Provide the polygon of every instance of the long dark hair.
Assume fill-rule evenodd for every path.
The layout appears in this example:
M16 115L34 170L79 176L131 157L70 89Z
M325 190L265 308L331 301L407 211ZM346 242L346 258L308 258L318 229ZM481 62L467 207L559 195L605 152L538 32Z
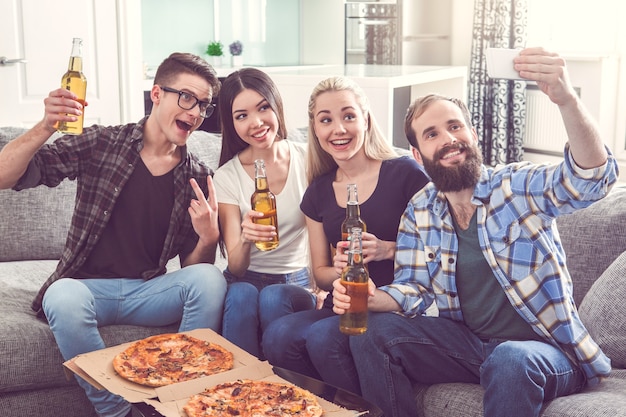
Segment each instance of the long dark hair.
M250 146L239 137L235 129L232 114L232 105L235 98L239 93L245 89L250 89L255 91L261 95L267 102L276 115L278 120L278 139L282 139L286 138L287 132L285 122L282 98L281 97L277 87L271 78L265 73L255 68L244 68L230 74L223 82L218 101L218 108L220 116L222 139L222 145L220 158L218 167L223 165L248 146Z

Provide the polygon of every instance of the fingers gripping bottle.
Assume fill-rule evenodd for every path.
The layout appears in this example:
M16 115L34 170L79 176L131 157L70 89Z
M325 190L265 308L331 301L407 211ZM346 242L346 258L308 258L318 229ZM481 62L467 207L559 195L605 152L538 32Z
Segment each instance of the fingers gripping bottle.
M356 227L351 229L350 246L348 252L348 264L343 270L341 276L341 284L345 287L350 298L350 307L344 314L340 315L340 331L345 334L352 335L358 335L363 333L367 330L368 300L368 287L369 275L363 263L362 244L362 232L360 228Z
M276 229L276 234L271 241L259 241L255 242L255 246L262 251L269 251L277 248L279 244L277 215L275 195L269 189L264 161L265 160L259 159L255 161L255 190L251 197L251 206L253 210L264 213L263 217L258 217L253 219L254 223L274 226Z
M359 227L363 232L367 231L365 222L361 219L357 193L357 188L356 184L348 184L347 186L348 196L346 208L346 216L341 226L342 240L347 241L350 236L353 227Z
M87 80L82 71L82 39L74 37L73 41L72 52L70 58L67 72L62 76L62 88L72 91L78 97L78 101L84 106L85 103ZM57 126L57 130L64 134L78 135L82 133L83 129L84 113L84 108L83 106L82 113L75 122L58 122Z

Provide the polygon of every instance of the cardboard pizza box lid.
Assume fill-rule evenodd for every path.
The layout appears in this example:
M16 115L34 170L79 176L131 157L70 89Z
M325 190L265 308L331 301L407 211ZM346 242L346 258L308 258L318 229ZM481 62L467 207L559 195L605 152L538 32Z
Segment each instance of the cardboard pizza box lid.
M256 364L239 368L226 372L200 378L179 383L156 388L155 390L158 399L161 403L165 403L187 398L215 385L230 381L243 380L257 380L274 374L271 365L267 362L260 361Z
M98 389L105 389L124 398L131 403L141 402L147 399L159 397L155 388L147 387L134 383L122 378L114 371L112 363L114 357L128 347L131 342L76 356L64 363L65 369L80 376ZM229 341L210 329L196 329L185 333L193 337L215 343L219 345L233 353L234 361L233 369L223 373L229 373L250 366L255 366L261 363L259 359ZM171 388L185 383L171 384ZM200 379L212 377L204 377Z
M158 400L147 399L144 401L165 417L186 417L183 407L191 396L201 392L220 383L235 381L239 379L246 380L255 380L277 382L292 384L277 375L275 375L270 364L266 362L260 362L256 365L253 365L243 368L234 369L231 371L173 385L157 388ZM324 411L324 417L351 417L368 414L366 412L360 412L343 408L318 396L317 398Z

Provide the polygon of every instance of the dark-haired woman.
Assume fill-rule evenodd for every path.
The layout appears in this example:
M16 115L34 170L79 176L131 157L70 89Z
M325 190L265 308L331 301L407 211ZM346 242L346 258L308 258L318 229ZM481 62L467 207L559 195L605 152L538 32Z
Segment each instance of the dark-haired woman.
M224 273L228 283L223 320L223 336L255 356L261 357L260 334L267 325L277 318L292 312L315 308L315 297L310 290L308 239L305 218L298 207L307 186L305 167L306 145L287 140L282 100L275 84L267 74L254 68L244 68L230 74L223 82L218 103L223 135L219 167L213 177L217 193L221 231L221 245L227 252L228 266ZM255 188L254 163L256 159L264 159L270 190L276 195L280 244L275 250L261 251L255 247L254 241L270 240L277 231L272 226L255 224L252 220L262 214L251 209L250 198ZM288 286L289 296L277 299L264 289L273 284L295 284Z

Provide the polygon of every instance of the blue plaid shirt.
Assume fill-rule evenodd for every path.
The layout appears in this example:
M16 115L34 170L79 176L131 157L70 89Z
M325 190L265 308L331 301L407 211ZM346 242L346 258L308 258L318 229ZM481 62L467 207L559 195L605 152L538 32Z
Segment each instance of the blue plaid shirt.
M474 190L472 203L477 206L477 223L480 247L495 276L512 305L537 333L562 350L583 369L590 385L597 383L600 377L608 375L611 368L610 361L592 339L579 317L574 303L572 282L565 262L566 258L556 226L555 217L586 207L604 197L617 180L618 170L615 160L610 152L607 162L599 168L584 170L576 166L566 146L564 162L557 165L537 165L525 162L490 168L483 167L480 179ZM457 293L455 277L458 242L449 208L444 194L437 191L432 182L412 198L401 220L399 230L393 283L381 288L397 301L406 315L422 314L435 302L440 316L463 322L463 316Z

